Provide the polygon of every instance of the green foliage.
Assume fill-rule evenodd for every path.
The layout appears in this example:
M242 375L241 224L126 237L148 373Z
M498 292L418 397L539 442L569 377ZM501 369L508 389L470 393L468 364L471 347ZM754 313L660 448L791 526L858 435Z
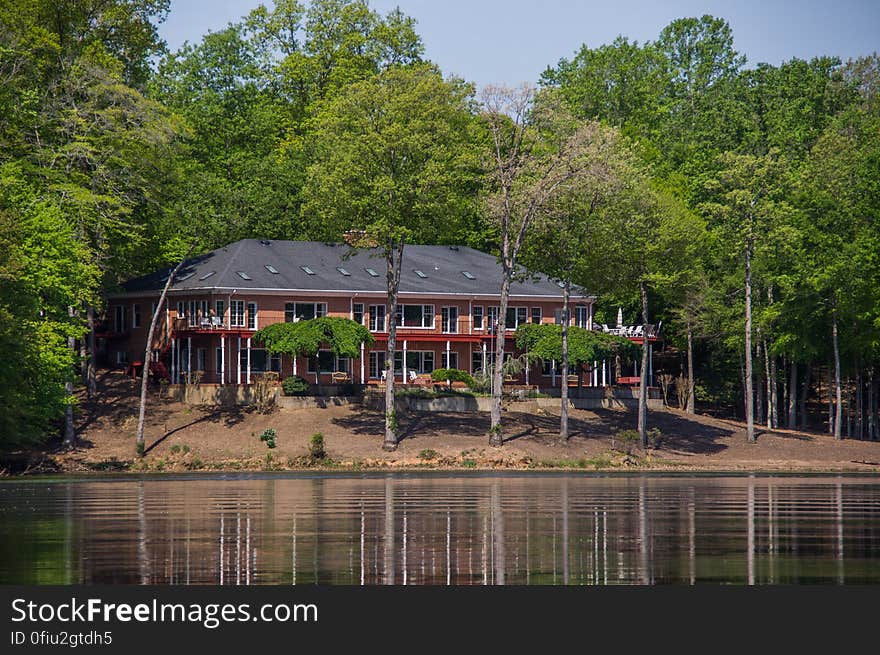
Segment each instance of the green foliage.
M632 357L641 352L641 347L628 339L607 333L571 326L568 330L568 354L570 366L575 367L604 359L611 359L616 355ZM518 347L526 351L532 356L543 361L561 361L562 355L561 325L551 324L535 324L529 323L518 326L515 334Z
M464 383L469 387L473 387L474 383L473 377L467 372L459 369L438 368L433 370L431 374L432 380L440 382L454 382L459 381Z
M418 458L423 460L430 461L435 459L439 456L436 450L430 449L424 449L418 453Z
M287 323L274 323L256 332L253 337L256 342L264 344L269 353L284 354L291 356L306 355L311 356L316 354L321 348L327 346L337 356L353 358L359 357L361 345L371 346L375 339L366 327L349 319L338 317L320 317L318 318Z
M283 391L286 396L304 396L309 394L311 390L311 384L303 378L295 375L292 375L285 378L282 382L282 387Z
M260 437L260 441L265 442L268 448L273 449L276 447L276 439L277 435L276 431L272 428L268 428L261 433Z
M314 460L323 460L326 458L326 454L323 433L315 433L310 437L309 444L309 455Z
M620 450L624 452L628 455L632 454L632 452L640 442L640 436L637 430L627 429L617 432L612 438L612 448Z

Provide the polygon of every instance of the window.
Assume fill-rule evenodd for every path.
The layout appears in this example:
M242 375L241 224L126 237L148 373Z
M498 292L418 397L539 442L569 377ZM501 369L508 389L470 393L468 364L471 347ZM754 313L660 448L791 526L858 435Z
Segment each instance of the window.
M370 313L369 320L369 330L376 332L382 332L386 331L386 305L370 305L369 308Z
M265 349L257 348L251 348L250 353L250 369L252 373L260 373L270 371L281 373L281 360L280 356L270 356ZM240 354L240 363L242 371L247 371L247 350L243 348Z
M491 306L486 308L487 312L487 324L486 326L488 330L493 331L497 328L499 311L499 307L495 306Z
M344 276L349 276L352 274L343 267L337 267L336 270L341 274Z
M450 306L448 307L442 307L441 312L441 320L442 332L454 334L458 332L458 306Z
M225 315L225 302L222 300L215 300L215 313L217 317L219 317L220 321L224 323Z
M429 328L434 328L434 305L399 305L397 312L397 327L404 327Z
M257 303L253 302L249 302L247 305L247 328L250 330L257 330Z
M542 320L542 311L541 307L531 307L531 322L534 324L540 324Z
M473 306L472 311L473 329L478 330L483 330L483 306Z
M223 350L218 347L215 350L215 371L219 377L220 373L223 368Z
M127 331L127 307L123 305L117 305L115 308L115 332L122 333Z
M279 271L273 266L269 264L266 264L265 267L271 274L279 274Z
M250 280L252 279L246 272L242 271L237 271L237 274L244 280Z
M178 301L177 304L177 318L180 319L185 318L185 303L182 301Z
M418 277L422 279L426 279L428 277L423 271L416 269L415 268L414 272Z
M194 326L198 325L198 309L199 305L198 301L192 300L188 302L187 318L189 326Z
M589 306L583 305L578 305L575 309L575 325L582 328L588 328L589 320L590 317Z
M116 356L116 364L128 364L128 351L117 351Z
M327 312L326 307L326 303L300 303L285 303L285 322L295 322L295 320L308 320L319 317L325 316Z
M431 373L434 369L434 351L408 351L406 354L407 371L413 370L418 373ZM394 369L396 374L402 373L403 354L401 350L395 353L395 364Z
M352 306L352 320L359 324L363 325L364 315L364 305L361 303L354 303Z
M372 268L368 267L364 269L371 277L378 277L379 273Z
M385 359L386 353L381 351L371 351L369 354L369 378L376 379L380 378L382 373L385 369Z
M300 266L301 270L303 270L306 274L311 275L315 275L315 274L314 270L307 266Z
M347 365L348 360L345 358L335 358L332 352L328 350L320 350L317 355L308 359L308 373L323 373L327 374L332 373L338 370L347 370ZM337 368L337 364L346 364L346 369L341 369Z
M198 278L201 281L205 281L216 273L216 271L211 271L203 275Z
M483 353L479 350L472 351L472 357L471 370L473 374L483 372ZM489 368L494 360L494 352L487 349L486 356L486 366Z
M555 372L558 376L559 372L559 367L554 360L545 361L542 362L542 376L552 376Z
M468 271L461 271L462 275L468 279L471 280L475 280L476 278L473 274Z
M140 304L132 304L132 328L139 328L141 325L141 311Z
M197 348L196 354L195 371L206 371L206 366L207 348Z
M555 324L559 325L563 324L563 309L556 309L554 312Z
M444 350L441 355L441 366L444 368L449 368L458 369L458 353L453 351L449 352L449 361L447 361L447 354Z
M525 307L508 307L506 313L505 330L514 330L518 325L527 323L528 309Z
M241 300L232 300L230 304L230 323L232 327L244 327L245 323L245 302Z

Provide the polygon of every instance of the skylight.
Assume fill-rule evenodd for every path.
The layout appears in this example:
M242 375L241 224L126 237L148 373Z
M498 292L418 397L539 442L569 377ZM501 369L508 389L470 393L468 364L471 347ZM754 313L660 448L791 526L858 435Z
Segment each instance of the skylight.
M242 279L246 280L250 280L252 279L246 272L242 271L237 271L237 273Z
M190 278L195 274L191 272L180 276L178 276L177 280L178 282L186 280Z
M198 278L200 281L204 281L212 276L217 272L215 271L211 271L203 275Z
M461 271L462 275L468 279L471 280L477 279L476 278L473 274L468 271Z
M315 271L310 268L311 267L305 266L300 266L300 267L306 274L311 275L315 275Z
M349 276L352 274L344 268L342 267L337 267L336 270L344 276Z
M365 268L365 270L370 276L374 277L378 277L380 275L372 268Z
M557 286L561 287L559 288L564 288L565 286L565 282L563 281L557 281Z
M265 267L270 273L275 274L279 274L279 271L273 266L269 264L266 264Z
M419 277L424 279L428 277L423 271L416 269L414 269L415 274Z

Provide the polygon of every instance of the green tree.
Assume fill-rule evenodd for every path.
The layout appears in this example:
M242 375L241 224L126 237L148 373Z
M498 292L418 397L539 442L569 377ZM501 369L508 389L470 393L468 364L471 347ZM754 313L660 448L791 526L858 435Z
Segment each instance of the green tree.
M376 247L385 260L388 320L385 449L396 450L398 437L395 429L393 364L396 345L396 320L402 259L407 242L436 243L455 231L454 224L468 217L474 191L476 167L473 148L471 88L456 79L444 80L434 66L422 65L407 67L393 67L368 80L348 85L322 107L314 122L315 161L308 169L305 192L304 219L312 222L313 233L328 241L347 236L353 247Z

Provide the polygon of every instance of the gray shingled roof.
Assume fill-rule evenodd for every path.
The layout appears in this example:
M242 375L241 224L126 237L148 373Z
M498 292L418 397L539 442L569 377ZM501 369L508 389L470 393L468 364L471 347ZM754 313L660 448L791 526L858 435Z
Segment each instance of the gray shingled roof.
M245 239L189 260L183 265L171 291L246 289L297 291L347 291L384 293L386 289L385 263L378 250L353 250L344 244L328 244L316 242ZM407 245L404 250L400 289L401 293L492 295L500 293L501 269L496 257L465 246ZM544 275L535 275L512 285L511 296L561 296L561 287ZM122 286L126 293L160 292L171 269L164 269L155 273L128 281ZM573 296L588 296L582 289L572 289ZM370 276L368 268L374 269L378 276ZM307 267L315 274L308 274L302 267ZM465 276L464 271L472 275L473 280ZM343 274L338 268L344 269L349 275ZM243 278L238 272L244 273L249 279ZM425 277L421 277L415 270L421 271ZM266 267L271 266L277 274Z

